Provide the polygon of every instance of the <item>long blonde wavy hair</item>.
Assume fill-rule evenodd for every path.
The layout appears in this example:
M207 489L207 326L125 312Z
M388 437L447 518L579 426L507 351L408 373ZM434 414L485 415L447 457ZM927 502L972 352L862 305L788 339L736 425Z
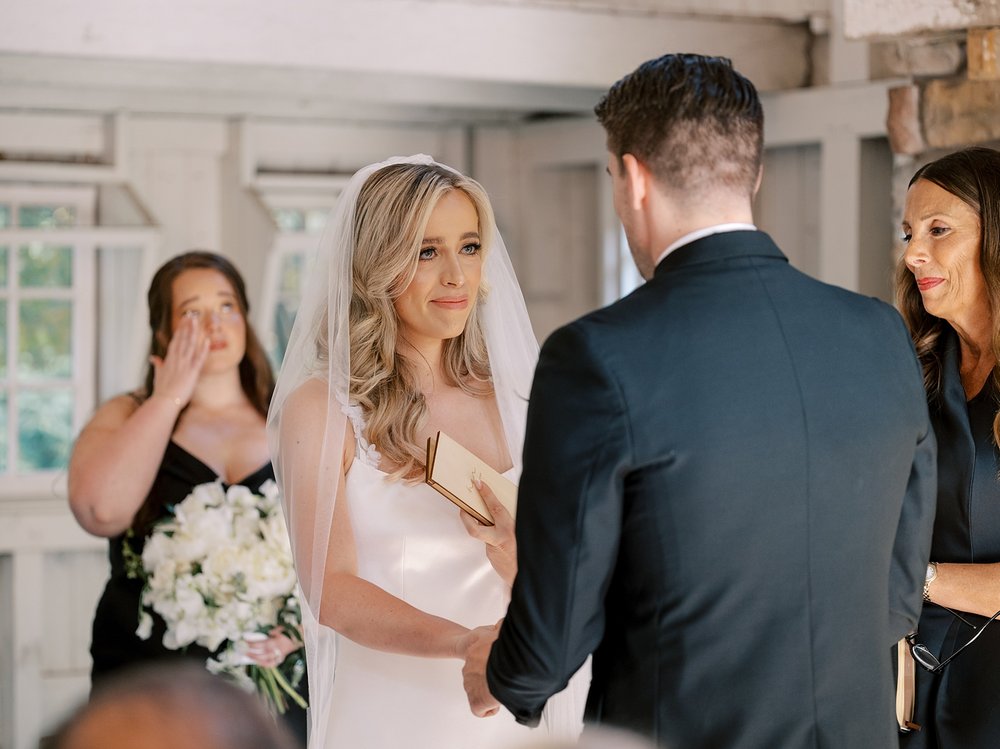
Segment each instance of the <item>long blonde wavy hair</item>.
M412 364L398 352L399 325L393 302L407 287L416 273L422 239L430 216L441 197L454 190L461 190L472 202L477 210L484 262L495 232L495 220L486 192L476 181L435 164L396 164L381 169L371 175L360 190L354 218L354 248L350 313L350 399L361 407L366 417L366 436L392 468L391 479L417 479L423 472L426 447L417 443L417 434L427 417L427 405ZM482 308L488 292L484 279L462 335L444 342L443 367L446 382L476 396L492 394L491 373L482 321Z
M959 198L976 211L980 219L980 267L984 277L992 316L992 348L996 361L1000 363L1000 151L984 147L971 147L947 155L920 168L910 180L909 187L921 179L930 181ZM932 315L925 310L913 273L906 265L902 256L897 266L896 302L909 330L924 373L924 383L931 405L939 405L942 395L942 369L944 358L944 333L951 328L946 321ZM1000 408L993 422L994 440L1000 445ZM996 393L1000 393L1000 366L995 366L991 375Z

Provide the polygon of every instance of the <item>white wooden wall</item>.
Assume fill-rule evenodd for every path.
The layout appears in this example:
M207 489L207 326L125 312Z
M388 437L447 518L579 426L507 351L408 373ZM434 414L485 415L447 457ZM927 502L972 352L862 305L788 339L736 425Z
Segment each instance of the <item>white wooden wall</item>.
M89 659L90 626L94 608L107 573L105 544L86 535L60 505L45 503L47 507L0 508L0 729L0 747L35 748L40 735L83 699L89 690Z

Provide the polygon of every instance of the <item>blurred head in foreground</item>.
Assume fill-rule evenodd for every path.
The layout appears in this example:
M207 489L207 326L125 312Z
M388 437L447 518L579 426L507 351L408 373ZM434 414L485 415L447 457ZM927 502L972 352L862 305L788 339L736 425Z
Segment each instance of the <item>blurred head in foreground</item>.
M192 663L145 666L110 679L58 729L48 745L49 749L175 749L179 747L196 747L200 749L296 749L296 743L286 728L275 721L259 699Z

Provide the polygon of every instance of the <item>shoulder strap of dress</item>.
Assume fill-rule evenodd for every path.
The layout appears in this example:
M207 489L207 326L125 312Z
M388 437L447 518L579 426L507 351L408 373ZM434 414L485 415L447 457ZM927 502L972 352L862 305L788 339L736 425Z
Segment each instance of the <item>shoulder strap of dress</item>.
M358 449L358 457L367 464L378 469L381 461L381 456L376 447L369 442L365 435L365 420L363 412L359 405L350 401L347 397L338 394L337 399L340 404L342 412L347 416L352 425Z

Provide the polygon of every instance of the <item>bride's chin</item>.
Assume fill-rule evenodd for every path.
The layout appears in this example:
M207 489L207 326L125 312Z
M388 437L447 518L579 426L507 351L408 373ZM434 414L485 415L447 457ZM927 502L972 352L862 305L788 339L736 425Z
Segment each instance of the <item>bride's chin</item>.
M443 341L451 340L460 337L465 331L467 327L467 320L459 324L450 325L438 331L436 337Z

